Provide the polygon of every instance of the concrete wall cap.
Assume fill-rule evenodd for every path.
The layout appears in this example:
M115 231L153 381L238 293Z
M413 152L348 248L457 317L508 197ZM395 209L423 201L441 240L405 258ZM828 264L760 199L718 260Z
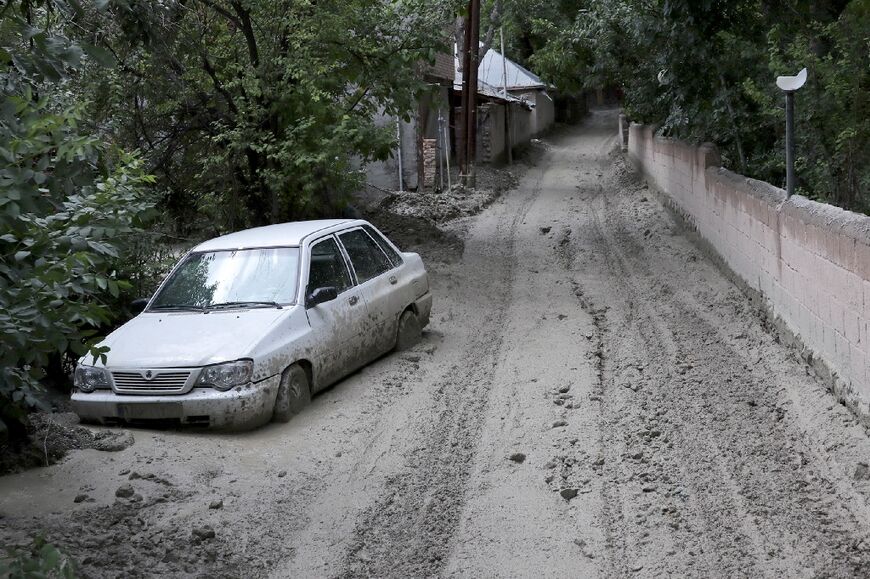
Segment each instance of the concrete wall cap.
M706 170L715 179L721 182L739 192L763 201L772 207L776 207L783 203L786 199L786 195L785 191L770 184L765 182L743 176L727 169L719 167L710 167Z
M784 213L802 221L832 231L836 231L851 238L860 243L870 246L870 216L862 215L831 205L808 199L800 195L793 195L786 203L783 209Z
M699 154L703 155L705 168L716 167L721 167L721 156L718 147L712 143L706 142L697 147L697 149Z

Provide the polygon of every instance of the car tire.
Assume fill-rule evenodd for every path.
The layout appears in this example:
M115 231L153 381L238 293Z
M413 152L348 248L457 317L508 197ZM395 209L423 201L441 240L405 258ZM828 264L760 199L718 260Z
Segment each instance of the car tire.
M396 343L395 350L400 351L407 350L416 344L421 338L422 328L416 314L412 310L408 309L401 314L398 324Z
M302 410L310 401L310 387L308 377L304 369L298 364L293 364L285 370L282 376L273 410L272 421L276 422L285 423Z

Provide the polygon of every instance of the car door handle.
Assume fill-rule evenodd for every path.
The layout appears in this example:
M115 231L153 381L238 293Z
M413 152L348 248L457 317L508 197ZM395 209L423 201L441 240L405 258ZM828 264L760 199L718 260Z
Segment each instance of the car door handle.
M353 306L357 304L359 300L357 296L351 296L349 299L349 303L352 307Z
M396 276L390 276L389 278L389 282L391 285L395 285L396 284L398 280L397 280Z

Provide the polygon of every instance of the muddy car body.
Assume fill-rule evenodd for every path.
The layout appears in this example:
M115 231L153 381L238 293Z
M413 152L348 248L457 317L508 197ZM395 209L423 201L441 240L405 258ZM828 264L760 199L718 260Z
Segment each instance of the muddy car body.
M164 420L215 427L248 428L273 420L286 421L317 392L393 348L411 343L428 322L432 303L427 274L418 254L401 252L371 225L362 220L324 220L273 225L227 235L199 244L178 263L139 315L108 336L102 344L110 348L104 360L84 356L76 367L72 406L83 420L108 423Z

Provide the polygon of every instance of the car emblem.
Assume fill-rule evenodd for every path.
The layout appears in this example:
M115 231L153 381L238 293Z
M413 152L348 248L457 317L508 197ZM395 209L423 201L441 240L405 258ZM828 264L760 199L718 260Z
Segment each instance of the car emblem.
M151 370L147 370L144 376L146 380L150 380L153 378L153 374Z

